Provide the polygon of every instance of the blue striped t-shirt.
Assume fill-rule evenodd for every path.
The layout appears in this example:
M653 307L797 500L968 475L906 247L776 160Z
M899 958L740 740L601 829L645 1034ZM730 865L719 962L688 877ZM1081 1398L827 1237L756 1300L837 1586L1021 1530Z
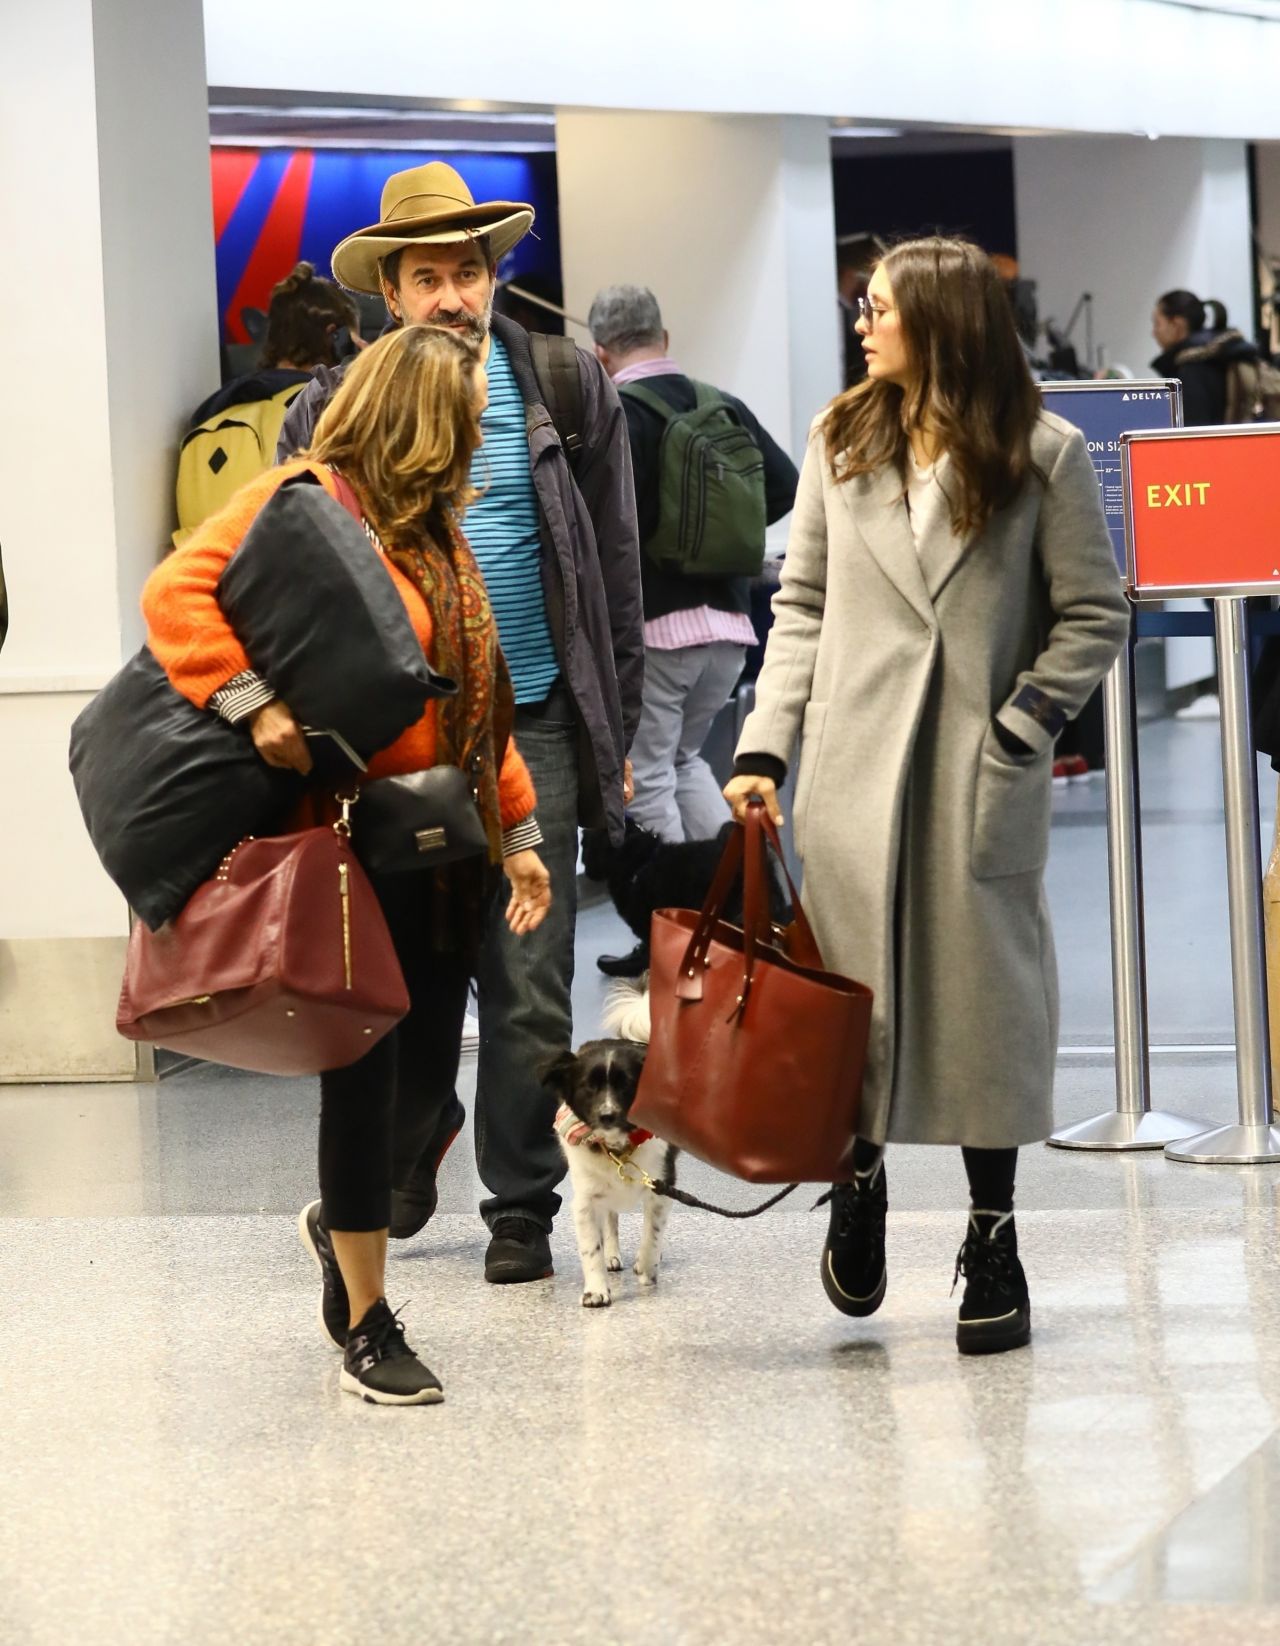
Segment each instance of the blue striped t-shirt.
M464 517L463 528L484 577L518 703L541 702L561 674L551 635L540 572L541 554L538 507L531 473L524 405L506 348L496 336L491 335L487 366L489 402L482 419L484 442L474 456L470 483L481 492Z

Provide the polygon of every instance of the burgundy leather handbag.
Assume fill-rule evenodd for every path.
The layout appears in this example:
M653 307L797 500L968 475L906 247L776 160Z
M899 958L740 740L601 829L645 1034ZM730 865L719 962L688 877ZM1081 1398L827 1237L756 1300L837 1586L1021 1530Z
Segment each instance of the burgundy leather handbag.
M651 1036L646 1062L632 1113L633 1122L726 1172L753 1183L850 1180L872 1006L871 989L823 969L821 954L782 858L777 832L760 802L751 803L745 823L733 831L702 910L657 910L652 921L650 986ZM771 924L767 880L771 849L783 866L795 913L794 925L784 931ZM738 875L745 868L744 926L742 930L719 918Z
M313 1074L356 1062L408 1012L410 999L376 892L351 851L346 810L338 823L273 838L246 839L224 859L215 877L200 886L177 916L153 932L138 920L131 934L116 1024L122 1036L240 1068L281 1075Z

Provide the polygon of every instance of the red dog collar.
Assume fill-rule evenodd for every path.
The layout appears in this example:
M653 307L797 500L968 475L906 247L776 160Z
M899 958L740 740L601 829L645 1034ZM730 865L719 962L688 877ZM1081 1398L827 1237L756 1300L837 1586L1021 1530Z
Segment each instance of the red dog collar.
M555 1119L555 1131L568 1146L586 1146L604 1153L607 1148L602 1141L593 1138L591 1128L584 1122L566 1104L560 1106ZM628 1153L653 1138L654 1134L642 1128L629 1128Z

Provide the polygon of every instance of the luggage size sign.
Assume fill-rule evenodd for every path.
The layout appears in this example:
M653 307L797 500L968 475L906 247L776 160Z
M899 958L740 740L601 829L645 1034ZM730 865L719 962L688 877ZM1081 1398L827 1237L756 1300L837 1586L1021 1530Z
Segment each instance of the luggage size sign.
M1087 382L1047 382L1041 386L1044 408L1073 424L1084 434L1088 452L1097 474L1103 510L1118 565L1123 574L1126 570L1126 538L1122 467L1122 433L1137 430L1167 430L1182 424L1181 384L1174 380L1136 380L1125 379Z
M1139 600L1182 596L1234 596L1280 593L1280 424L1124 434L1124 492L1129 590Z

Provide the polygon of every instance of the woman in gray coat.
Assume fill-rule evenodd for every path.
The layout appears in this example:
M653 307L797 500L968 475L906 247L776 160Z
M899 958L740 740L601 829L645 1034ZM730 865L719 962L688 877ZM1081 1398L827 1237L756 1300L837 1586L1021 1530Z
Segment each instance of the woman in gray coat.
M798 740L796 843L805 865L804 900L829 967L872 986L876 996L853 1182L834 1186L821 1277L832 1304L849 1315L871 1315L885 1296L885 1141L959 1145L973 1203L956 1270L967 1278L956 1333L961 1353L995 1353L1029 1341L1031 1312L1012 1219L1017 1147L1048 1134L1058 1025L1056 969L1043 881L1049 841L1052 749L1057 732L1083 706L1124 642L1129 618L1084 440L1070 425L1044 412L1024 360L1007 297L985 253L962 240L926 239L899 245L877 266L858 322L869 379L836 399L814 426L800 481L774 627L726 796L738 815L758 795L780 823L777 795Z

